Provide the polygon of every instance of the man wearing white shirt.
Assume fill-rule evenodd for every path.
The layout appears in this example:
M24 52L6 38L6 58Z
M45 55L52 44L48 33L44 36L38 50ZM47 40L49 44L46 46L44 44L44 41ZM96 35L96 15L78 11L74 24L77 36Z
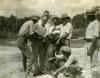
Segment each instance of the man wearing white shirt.
M62 16L61 20L62 24L60 25L59 26L61 31L60 34L59 38L57 42L57 44L60 44L62 46L69 46L70 48L70 41L72 36L73 28L70 22L69 21L70 16L69 18L67 14L62 14Z
M91 62L92 67L94 67L98 66L98 58L99 46L97 44L99 37L100 33L99 35L100 31L100 23L95 17L95 11L94 10L90 10L88 11L87 12L87 17L90 22L86 30L85 41L86 39L86 44L87 54L90 56Z
M39 72L37 70L38 70L38 67L41 68L45 67L45 48L44 48L44 42L46 41L44 39L45 38L45 35L47 32L45 25L47 21L48 20L47 17L44 16L44 17L43 16L41 20L42 20L42 22L41 25L37 23L34 25L34 31L38 35L38 38L33 38L33 40L32 40L32 50L34 55L34 66L35 66L35 71L33 70L33 73ZM41 70L42 73L43 69ZM41 37L41 38L40 37ZM36 71L36 72L35 72Z

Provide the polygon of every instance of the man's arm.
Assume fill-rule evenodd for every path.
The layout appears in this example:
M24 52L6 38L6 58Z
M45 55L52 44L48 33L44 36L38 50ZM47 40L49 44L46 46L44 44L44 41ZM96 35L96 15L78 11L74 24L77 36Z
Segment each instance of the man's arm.
M68 37L68 33L64 33L62 36L61 35L57 41L57 44L59 44L59 42L63 39Z
M55 75L60 71L65 68L68 68L71 63L73 62L74 58L74 57L75 56L71 55L65 64L55 72L54 71L54 75Z
M29 33L30 35L34 34L34 23L32 21L29 26L29 31L30 29Z

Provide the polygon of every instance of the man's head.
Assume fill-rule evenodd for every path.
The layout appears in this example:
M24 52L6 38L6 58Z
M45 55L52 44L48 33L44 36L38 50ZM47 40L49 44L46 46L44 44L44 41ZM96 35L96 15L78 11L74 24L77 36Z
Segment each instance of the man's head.
M42 26L45 26L46 22L47 24L48 18L45 16L43 16L42 19Z
M32 21L34 22L35 25L38 21L38 18L34 17L33 19L32 17Z
M60 74L59 72L57 78L75 78L75 76L70 72L67 70L66 72L66 67Z
M44 11L44 16L49 16L49 11L45 10L47 11Z
M95 10L91 9L92 10L87 10L86 12L87 18L90 22L91 21L95 20L96 16L95 18L95 12L96 14Z
M53 22L54 26L57 26L59 23L59 17L55 16L52 18L52 24Z
M69 22L69 18L71 18L66 14L65 13L61 15L61 22L64 26L65 25Z

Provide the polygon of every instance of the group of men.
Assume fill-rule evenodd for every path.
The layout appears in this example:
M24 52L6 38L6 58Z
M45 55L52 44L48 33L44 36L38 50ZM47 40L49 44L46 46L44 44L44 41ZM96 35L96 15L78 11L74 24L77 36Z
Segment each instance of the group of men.
M55 16L50 17L50 15L48 11L44 11L43 17L42 15L39 21L37 18L34 18L30 20L25 22L22 26L18 34L18 47L21 51L23 56L23 65L26 72L26 76L27 76L31 73L29 72L33 72L35 76L35 73L40 72L37 74L42 73L46 73L50 72L50 73L54 72L55 75L60 71L64 69L64 68L68 68L71 64L75 64L77 60L75 56L71 54L70 42L71 40L73 29L72 24L71 26L71 21L70 17L66 14L62 14L61 17ZM96 63L99 49L99 45L97 45L97 41L99 41L100 24L98 20L97 20L95 16L95 12L93 11L89 11L85 14L87 14L87 17L90 22L88 26L86 31L86 35L85 37L86 43L87 55L89 55L92 63L94 65L92 65L93 67L96 66L97 62ZM30 41L31 43L31 49L28 47L27 42ZM26 66L26 61L28 58L27 64ZM81 69L81 67L79 71L80 73ZM77 67L76 68L78 71Z
M63 14L60 18L56 16L51 17L50 19L49 14L49 12L48 11L44 11L44 15L42 16L40 20L38 20L35 18L34 18L30 20L25 22L22 26L18 34L18 47L21 51L23 55L23 60L24 68L26 71L26 75L29 75L33 68L33 73L37 72L37 71L41 72L45 72L49 71L49 61L51 61L50 58L55 57L55 53L56 54L60 53L59 50L67 47L69 51L71 51L70 48L70 41L72 34L73 28L70 22L70 18L67 14ZM32 50L31 51L27 44L28 40L30 40L31 44L31 46ZM28 58L28 62L26 66L25 62ZM56 52L57 50L57 53Z

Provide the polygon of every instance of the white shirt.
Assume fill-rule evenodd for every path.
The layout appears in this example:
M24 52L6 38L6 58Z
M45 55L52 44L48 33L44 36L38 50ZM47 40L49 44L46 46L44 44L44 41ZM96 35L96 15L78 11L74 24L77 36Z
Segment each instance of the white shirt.
M92 23L91 21L86 30L86 36L84 37L88 38L92 38L99 37L100 28L100 24L98 20L94 20Z
M46 27L43 27L37 23L37 24L34 25L34 31L40 35L45 36L45 35L47 32Z
M68 22L64 27L61 23L60 27L61 31L60 37L61 36L66 33L68 34L68 35L67 39L71 39L72 35L73 29L72 25Z
M49 19L48 21L45 25L46 31L47 29L47 35L50 31L51 24L49 23ZM42 20L39 20L37 24L40 25L42 24Z
M18 35L21 35L22 36L26 34L32 34L32 32L33 34L34 24L32 20L28 20L30 21L25 22L20 29Z
M61 31L60 32L60 27L58 26L51 26L49 32L49 33L54 34L58 33L59 35Z

